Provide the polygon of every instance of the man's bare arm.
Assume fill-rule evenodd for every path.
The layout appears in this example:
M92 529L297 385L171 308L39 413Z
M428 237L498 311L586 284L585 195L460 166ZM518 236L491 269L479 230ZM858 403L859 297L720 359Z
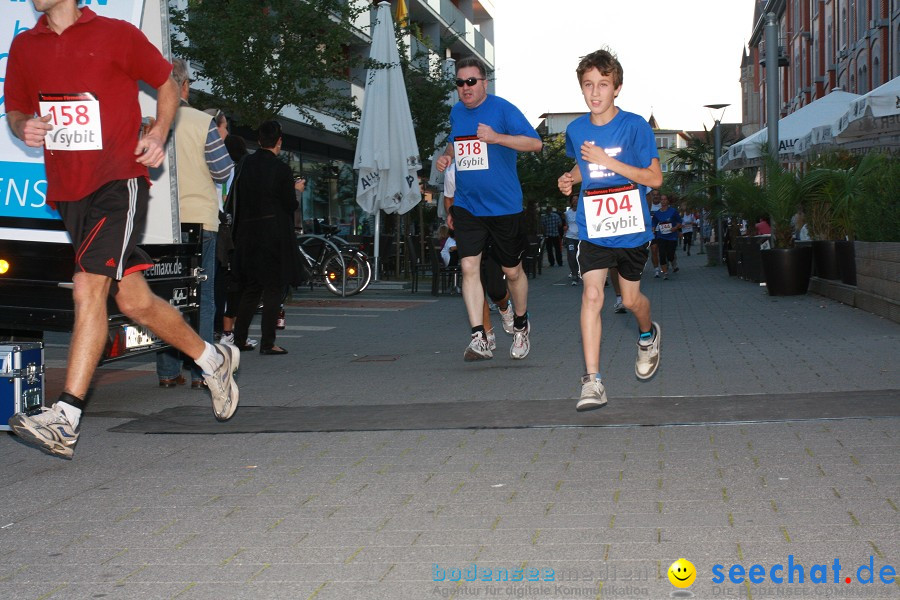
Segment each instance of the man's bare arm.
M157 108L156 119L148 133L139 140L135 152L137 162L149 167L158 167L163 161L165 154L165 143L175 115L179 102L178 86L170 75L166 82L157 89Z

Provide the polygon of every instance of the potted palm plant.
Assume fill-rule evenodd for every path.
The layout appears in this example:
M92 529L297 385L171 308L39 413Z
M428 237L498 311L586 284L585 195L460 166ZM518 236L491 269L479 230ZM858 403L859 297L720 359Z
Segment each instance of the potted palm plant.
M768 214L773 228L772 239L775 247L761 251L762 274L769 294L775 296L805 294L808 290L812 259L812 249L807 246L794 246L794 236L791 222L802 196L802 188L797 176L770 159L757 177L745 174L723 178L719 181L725 191L726 202L743 207L746 215Z
M826 231L834 246L834 266L837 273L823 272L823 263L819 265L818 273L820 277L831 279L839 279L845 284L856 285L854 246L855 233L854 216L857 206L864 202L867 196L867 183L873 176L884 168L885 159L881 154L869 153L857 162L838 162L833 159L831 166L822 166L809 171L803 181L803 192L811 209L817 212L816 220L819 231L817 237ZM821 256L817 253L817 261Z

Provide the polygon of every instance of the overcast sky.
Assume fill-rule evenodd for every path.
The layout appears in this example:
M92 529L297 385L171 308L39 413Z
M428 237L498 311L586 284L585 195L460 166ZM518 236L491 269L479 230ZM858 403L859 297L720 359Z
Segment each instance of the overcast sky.
M712 129L713 120L705 104L730 103L722 122L741 122L741 101L739 80L741 56L752 32L753 0L493 0L495 7L495 41L496 93L518 106L533 125L538 125L540 114L548 112L582 112L586 110L575 74L579 58L605 45L616 53L624 68L624 85L617 102L618 107L648 118L653 112L661 128L683 130Z

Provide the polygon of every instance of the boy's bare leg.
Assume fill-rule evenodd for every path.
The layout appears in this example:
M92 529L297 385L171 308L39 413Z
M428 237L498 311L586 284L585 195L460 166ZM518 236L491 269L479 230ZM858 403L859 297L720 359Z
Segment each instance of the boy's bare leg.
M652 325L651 320L650 301L640 290L640 281L630 281L622 277L619 278L624 306L632 312L636 319L641 332L647 332L651 330Z
M581 332L585 369L586 374L599 374L599 366L600 348L602 336L601 314L604 298L604 285L607 275L607 269L598 269L582 273L583 287L580 318Z

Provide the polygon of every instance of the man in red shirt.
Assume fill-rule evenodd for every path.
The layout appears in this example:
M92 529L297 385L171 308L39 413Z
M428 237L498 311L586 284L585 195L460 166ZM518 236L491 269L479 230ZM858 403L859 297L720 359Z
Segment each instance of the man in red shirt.
M51 407L32 417L19 412L10 418L9 425L22 440L52 455L71 459L80 431L80 422L88 388L107 339L107 297L112 294L123 314L154 331L161 338L194 359L202 369L211 393L215 418L227 421L236 411L239 395L233 376L239 365L239 352L232 346L206 343L189 327L176 309L151 292L141 272L153 263L136 244L146 220L149 191L149 167L159 167L165 156L165 143L178 103L178 89L170 75L171 65L137 28L123 21L98 16L88 8L78 8L75 0L32 0L36 10L44 13L34 28L16 35L10 47L5 83L5 102L9 124L14 135L32 147L43 147L47 178L47 201L56 207L76 249L73 295L75 316L64 391ZM141 115L137 96L140 79L157 88L157 120L147 133L139 137Z

